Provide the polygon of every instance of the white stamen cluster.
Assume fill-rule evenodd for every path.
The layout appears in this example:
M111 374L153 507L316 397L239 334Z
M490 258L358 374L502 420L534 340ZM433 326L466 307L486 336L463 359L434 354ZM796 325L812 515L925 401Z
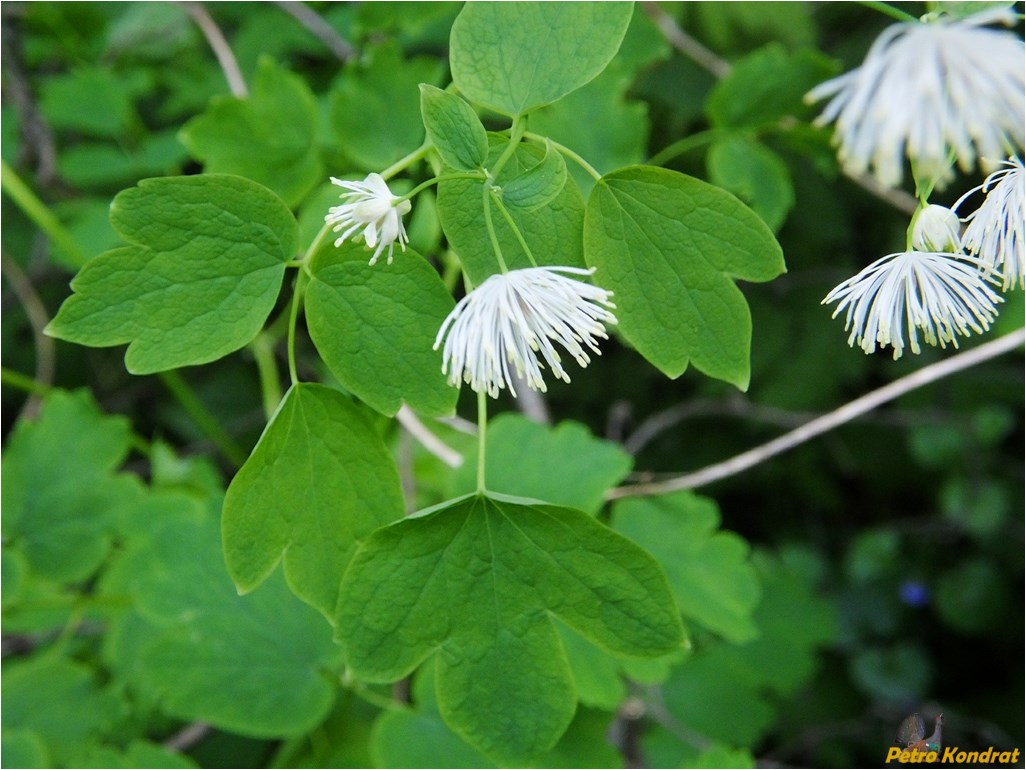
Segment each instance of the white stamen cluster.
M597 338L607 339L603 323L616 324L610 292L564 275L590 275L595 271L576 268L544 266L517 270L491 276L459 302L442 324L434 344L436 351L444 340L442 372L447 373L450 384L457 386L464 380L476 392L496 397L504 386L516 397L512 372L525 379L530 388L544 392L547 388L542 376L543 362L554 375L570 382L554 343L558 343L584 368L591 360L586 348L599 355Z
M987 196L979 208L964 219L967 225L961 240L962 248L979 258L984 269L989 274L999 270L1003 275L1003 289L1007 291L1017 283L1021 289L1026 287L1026 268L1024 226L1026 218L1026 168L1018 157L1003 162L1002 167L987 177L984 184L969 191L955 205L956 210L972 193L983 191Z
M392 264L394 245L397 241L404 252L408 239L401 217L411 210L411 203L393 195L382 177L376 173L371 173L362 181L347 181L331 177L331 182L349 191L342 194L343 204L330 208L324 220L330 224L334 223L333 232L345 231L334 241L336 248L352 236L355 242L362 237L368 247L375 250L369 264L374 265L387 246L388 250L387 263Z

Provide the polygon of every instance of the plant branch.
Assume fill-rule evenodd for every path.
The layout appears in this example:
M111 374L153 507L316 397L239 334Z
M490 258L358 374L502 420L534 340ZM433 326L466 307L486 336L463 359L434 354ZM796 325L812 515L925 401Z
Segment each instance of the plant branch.
M165 748L172 751L185 751L199 743L208 735L212 732L212 726L203 722L194 722L173 735L161 744Z
M202 4L198 2L179 2L180 7L188 14L201 30L218 61L232 94L238 98L244 98L248 96L248 90L237 61L221 30Z
M731 70L730 63L718 56L685 32L669 14L661 8L657 2L642 2L642 7L660 30L671 46L719 79L727 76Z
M276 5L295 19L330 50L339 60L345 63L356 57L358 53L354 47L346 40L322 17L311 9L304 3L298 0L275 0Z
M410 435L414 438L429 452L450 467L455 468L460 467L464 461L463 455L447 445L427 428L408 405L404 404L396 415L397 420Z
M607 493L607 499L612 500L628 497L666 494L676 491L696 488L735 475L808 441L900 396L950 375L1015 349L1026 341L1026 329L1020 329L997 339L928 366L854 400L834 411L815 419L780 437L725 461L663 481L614 488Z

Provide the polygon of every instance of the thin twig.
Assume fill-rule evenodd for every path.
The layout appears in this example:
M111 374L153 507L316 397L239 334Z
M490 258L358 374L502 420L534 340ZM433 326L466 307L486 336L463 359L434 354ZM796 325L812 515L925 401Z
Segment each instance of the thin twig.
M225 76L232 94L239 98L245 98L249 93L237 61L223 34L201 2L179 2L180 7L189 15L201 30L214 53Z
M684 31L671 16L660 7L657 2L643 2L642 7L657 26L667 40L673 47L720 80L732 71L730 63L718 56Z
M928 366L865 395L774 440L722 462L660 482L633 485L611 489L606 496L610 500L634 496L658 495L703 486L739 473L810 440L869 411L886 402L945 377L1015 349L1026 341L1026 329L1020 329L997 339Z
M45 389L52 388L55 368L55 347L53 339L42 333L50 316L35 290L31 282L15 261L4 252L0 256L2 260L2 269L24 310L32 332L36 353L35 382ZM26 400L18 419L33 419L38 412L42 398L34 393Z
M199 743L208 735L212 732L212 726L203 722L195 722L184 728L163 742L163 747L172 751L185 751Z
M427 428L410 408L404 404L396 415L397 419L406 431L416 439L422 446L448 466L455 468L461 466L464 461L463 455L447 445Z
M8 75L5 84L17 111L21 118L21 131L25 141L21 149L22 155L34 154L36 162L36 183L42 187L49 187L57 177L57 152L53 133L37 107L23 64L23 37L15 27L21 21L14 14L4 12L2 24L2 44L0 50L4 72Z
M889 188L881 184L871 175L867 173L853 174L846 171L846 176L861 187L885 202L910 216L914 215L918 209L919 203L915 196L903 190Z
M347 62L357 56L357 50L319 15L299 0L275 0L275 4L298 21L303 26L315 37L319 40L342 62Z

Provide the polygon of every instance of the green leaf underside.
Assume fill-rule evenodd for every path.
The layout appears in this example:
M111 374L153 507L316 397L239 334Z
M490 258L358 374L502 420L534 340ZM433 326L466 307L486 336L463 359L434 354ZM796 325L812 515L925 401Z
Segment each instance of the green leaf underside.
M439 184L437 206L443 229L451 247L459 256L465 272L475 286L479 285L491 275L500 272L482 214L482 182L471 180L447 180ZM584 204L577 186L568 180L559 193L548 205L530 212L510 211L538 264L584 267L581 236L584 220ZM531 267L531 263L495 203L490 201L493 223L507 266L511 269ZM543 147L533 144L520 144L495 181L500 187L539 163L546 153ZM491 133L488 165L493 165L509 142L507 138Z
M199 175L142 180L138 186L118 194L111 207L111 223L131 245L104 253L90 261L71 282L73 292L46 330L50 335L79 344L104 347L129 343L125 359L129 372L143 374L213 361L244 346L259 332L278 295L286 263L295 253L298 226L282 200L259 184L238 176Z
M102 562L109 550L113 511L138 485L132 477L113 473L126 457L131 441L131 428L126 418L103 415L87 392L71 393L54 390L46 399L37 422L19 422L4 454L2 469L3 542L23 553L29 567L36 573L57 580L72 581L87 578Z
M354 558L344 578L336 630L354 674L372 683L398 680L435 652L439 709L447 724L468 742L500 763L518 764L551 749L573 717L576 699L572 674L550 614L609 651L628 656L653 657L680 647L684 635L663 574L647 554L580 511L541 504L514 503L508 498L472 496L382 529L370 537Z
M431 85L422 83L420 87L422 117L428 137L446 165L461 171L472 171L481 167L486 159L488 150L488 141L486 131L471 106L461 98Z
M432 349L438 329L455 304L435 270L420 256L408 248L389 265L383 260L372 267L367 264L367 252L361 245L348 242L338 249L328 245L318 253L311 267L313 279L306 292L305 310L310 336L331 371L346 388L376 410L392 417L404 402L417 411L430 416L452 415L459 391L449 386L441 370L441 352Z
M720 517L714 501L686 492L655 498L629 499L616 502L613 513L613 527L649 551L665 569L679 606L686 619L694 620L735 643L747 641L756 636L757 630L752 621L752 614L762 594L755 569L748 560L749 548L743 539L731 532L717 531Z
M505 413L490 421L487 434L486 489L505 494L515 494L581 510L595 515L602 504L605 492L625 478L632 466L632 458L617 445L594 437L584 425L566 420L554 428L536 423L518 414ZM456 472L455 493L466 493L476 489L474 454Z
M634 9L631 3L582 2L578 3L510 2L506 3L470 3L465 5L452 27L450 43L450 63L455 84L469 100L510 116L520 115L554 101L585 84L601 72L618 51Z
M502 199L504 204L511 209L530 212L549 204L562 190L567 180L567 168L561 154L553 149L552 145L547 142L544 156L536 165L514 178L502 186Z
M301 383L291 387L251 455L231 483L225 497L222 522L225 561L239 591L248 592L263 582L283 558L286 581L298 596L331 618L338 600L340 580L360 541L374 530L403 516L403 503L399 478L392 458L367 416L343 394L323 386Z
M747 303L732 279L768 281L785 271L781 250L767 226L735 197L716 187L677 172L638 165L605 176L596 185L588 201L585 225L585 253L589 266L597 267L596 283L614 292L620 332L653 364L673 379L681 375L690 363L704 373L746 389L748 384L751 319Z
M280 67L270 57L262 57L253 78L251 94L243 98L228 96L215 97L205 112L188 122L181 131L181 139L192 155L202 161L206 172L236 174L249 178L271 189L293 208L325 175L318 148L317 129L320 121L316 100L304 80Z
M239 596L225 571L216 516L205 510L183 510L163 517L146 537L135 541L113 565L104 587L113 595L134 597L138 612L124 617L142 627L124 642L113 665L121 670L127 668L149 696L158 698L163 711L183 720L202 720L222 729L254 737L274 737L303 734L321 722L331 708L338 687L332 680L342 657L323 616L297 599L277 574L248 596Z

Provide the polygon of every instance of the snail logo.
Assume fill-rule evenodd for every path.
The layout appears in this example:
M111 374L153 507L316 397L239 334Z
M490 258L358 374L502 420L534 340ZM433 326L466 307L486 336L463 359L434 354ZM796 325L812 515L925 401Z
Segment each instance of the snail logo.
M896 761L900 764L909 764L934 763L963 765L979 763L1005 765L1018 764L1021 750L997 751L993 746L981 751L965 751L956 746L943 747L942 731L944 722L942 713L936 716L932 734L925 738L926 724L920 714L914 713L904 719L898 727L894 745L889 748L885 761L886 765Z

